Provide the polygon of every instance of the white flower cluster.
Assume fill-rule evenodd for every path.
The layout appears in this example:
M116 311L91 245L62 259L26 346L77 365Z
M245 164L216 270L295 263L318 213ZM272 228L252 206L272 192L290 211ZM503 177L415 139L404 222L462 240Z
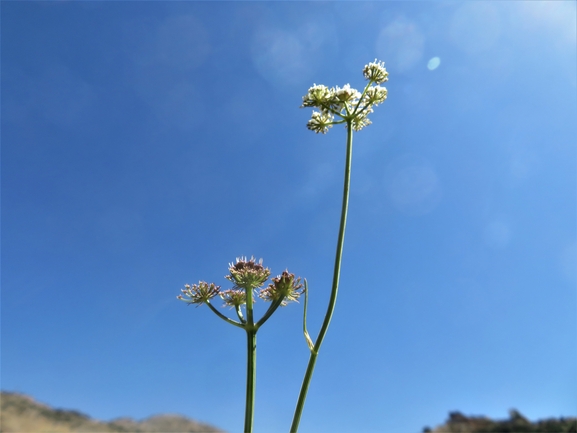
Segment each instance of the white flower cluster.
M332 127L334 119L334 115L327 111L324 110L320 112L313 111L311 119L308 121L307 126L309 129L314 131L317 133L319 132L326 133L330 127Z
M369 80L377 84L381 84L384 82L388 81L388 73L384 66L384 62L380 62L375 59L375 61L368 64L363 70L363 74L367 80Z
M317 133L325 133L335 124L345 123L357 131L372 123L367 116L374 111L372 107L385 101L387 97L387 89L378 85L388 80L388 73L384 66L384 62L380 62L376 60L366 65L363 70L363 74L369 82L362 93L346 84L343 88L337 87L329 88L323 85L314 84L303 98L303 107L316 107L321 111L313 111L311 118L307 124L307 128ZM335 122L335 116L341 117Z

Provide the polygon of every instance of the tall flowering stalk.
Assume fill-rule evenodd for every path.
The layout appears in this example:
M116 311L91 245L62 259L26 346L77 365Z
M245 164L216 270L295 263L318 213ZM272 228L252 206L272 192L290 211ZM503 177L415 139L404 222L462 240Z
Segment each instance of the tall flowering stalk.
M185 286L178 298L188 304L206 305L222 320L245 331L247 338L247 370L244 433L253 433L256 374L256 335L259 329L279 307L298 300L301 294L305 294L303 326L304 335L310 351L310 356L298 399L290 431L292 433L297 433L307 394L321 345L327 332L336 304L348 207L352 153L353 131L358 131L371 123L367 116L373 112L373 107L385 101L387 97L387 89L379 85L388 80L388 74L384 67L384 63L375 60L364 67L363 74L368 81L362 93L352 88L348 84L343 87L329 88L323 85L313 85L303 99L303 107L312 107L316 108L307 124L309 130L325 134L333 125L344 124L347 131L346 160L345 164L343 198L331 293L327 310L316 341L312 340L306 326L306 319L308 288L306 278L302 284L301 280L287 270L271 280L268 286L264 286L270 275L270 270L262 265L262 260L239 258L229 265L229 274L224 277L232 283L232 288L224 290L215 284L201 281L197 284ZM268 309L258 322L254 317L253 305L257 297L271 304ZM233 319L222 313L213 305L212 300L218 296L223 302L223 307L229 307L235 310L237 319Z
M385 101L387 97L387 89L379 85L388 80L388 74L383 63L376 60L364 66L363 73L368 82L362 93L352 88L348 84L343 87L329 88L323 85L313 85L303 99L303 107L313 107L319 109L313 113L306 126L312 131L325 134L334 124L344 124L347 132L346 158L344 176L344 183L340 224L336 250L332 286L328 307L316 341L312 341L306 326L306 314L308 287L305 293L305 308L303 324L303 331L310 350L310 357L301 387L290 430L291 433L297 433L306 398L320 348L329 327L336 303L340 276L341 263L348 208L352 155L353 131L358 131L372 123L367 116L373 112L373 107Z
M280 306L285 306L291 301L297 301L303 291L303 286L300 279L286 270L280 275L274 278L267 288L262 288L270 275L270 270L262 265L262 258L258 263L253 256L250 260L246 258L237 258L236 263L229 265L229 274L224 277L234 284L231 289L222 290L213 283L207 283L201 280L198 284L186 285L181 294L177 298L189 304L194 304L198 306L205 304L219 317L228 323L245 330L247 338L247 366L246 397L244 433L252 433L253 429L256 376L256 334L260 328ZM255 322L253 311L253 305L257 288L259 298L272 303L261 319ZM223 301L223 307L227 306L235 309L238 320L234 320L223 314L215 308L210 300L218 295Z

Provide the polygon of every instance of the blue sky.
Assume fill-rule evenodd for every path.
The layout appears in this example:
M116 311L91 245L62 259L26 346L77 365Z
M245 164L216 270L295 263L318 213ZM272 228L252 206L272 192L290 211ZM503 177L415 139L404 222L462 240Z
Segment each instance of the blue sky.
M310 281L309 328L317 331L328 299L339 217L346 134L342 126L318 136L305 128L311 109L298 109L311 84L364 86L362 67L376 58L387 63L389 99L370 116L374 124L355 134L350 205L339 298L334 319L320 354L301 425L301 433L415 433L443 422L451 410L503 419L513 407L531 419L577 415L576 189L577 79L575 2L447 2L2 2L2 389L27 393L53 406L78 409L103 420L127 415L138 419L160 412L179 413L214 424L232 433L241 431L244 405L245 333L222 322L206 308L188 307L175 299L184 284L207 280L227 288L227 266L239 255L262 257L275 276L286 268ZM287 432L309 353L301 332L302 302L279 310L258 334L256 432Z

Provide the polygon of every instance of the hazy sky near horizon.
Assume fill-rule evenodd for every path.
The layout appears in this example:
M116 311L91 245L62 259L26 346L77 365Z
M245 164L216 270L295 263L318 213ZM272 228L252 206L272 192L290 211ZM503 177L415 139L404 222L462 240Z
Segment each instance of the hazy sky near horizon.
M309 326L316 336L328 300L340 210L346 133L340 125L321 136L305 129L312 110L298 108L312 83L363 88L362 67L376 58L387 64L389 99L370 116L374 124L355 134L349 216L337 309L317 363L301 425L301 433L415 433L444 422L450 410L505 419L513 407L531 419L577 415L577 211L576 156L577 138L576 3L571 1L431 2L2 2L1 6L2 272L2 389L26 393L53 406L78 409L102 420L123 416L142 418L155 413L180 413L236 433L242 430L245 380L245 335L204 308L189 307L175 299L184 284L207 280L229 288L224 276L235 257L255 255L276 275L286 269L310 281ZM255 433L287 432L309 354L302 332L302 302L279 310L259 332Z

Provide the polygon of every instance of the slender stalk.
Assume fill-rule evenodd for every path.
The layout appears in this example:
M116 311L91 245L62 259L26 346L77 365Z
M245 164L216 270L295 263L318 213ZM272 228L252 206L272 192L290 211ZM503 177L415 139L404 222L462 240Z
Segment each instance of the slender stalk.
M235 321L227 317L218 311L212 304L208 299L205 303L214 313L222 319L229 323L233 325L244 329L244 325L241 323Z
M347 146L345 168L343 198L339 232L337 244L332 286L330 298L326 314L314 346L311 350L309 361L302 384L290 431L290 433L297 433L306 398L320 348L329 326L334 310L336 303L340 274L341 262L346 224L349 196L351 164L352 160L352 141L353 133L351 121L347 119Z
M254 408L255 396L256 374L256 330L247 330L247 374L246 399L244 433L252 433L253 429Z
M247 315L246 319L245 328L247 335L247 366L246 399L245 414L244 433L252 433L253 427L256 375L256 335L257 329L254 325L253 310L253 298L254 294L252 288L246 288L246 311Z
M271 304L269 308L260 320L257 322L255 326L257 330L263 325L278 308L282 303L285 298L284 296L278 299Z

